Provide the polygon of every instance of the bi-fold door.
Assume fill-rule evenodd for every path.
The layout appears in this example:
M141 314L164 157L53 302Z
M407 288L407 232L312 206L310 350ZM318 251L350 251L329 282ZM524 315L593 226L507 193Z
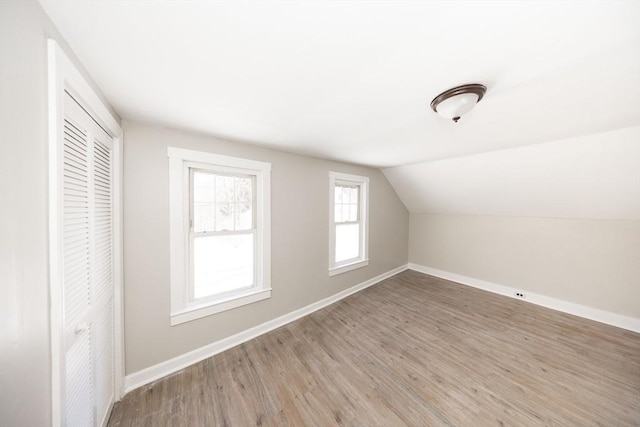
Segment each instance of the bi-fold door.
M83 427L104 425L114 402L114 270L113 151L113 140L69 93L65 92L63 114L63 143L60 170L62 174L62 228L61 235L63 240L62 339L62 394L63 425L70 427L79 426Z

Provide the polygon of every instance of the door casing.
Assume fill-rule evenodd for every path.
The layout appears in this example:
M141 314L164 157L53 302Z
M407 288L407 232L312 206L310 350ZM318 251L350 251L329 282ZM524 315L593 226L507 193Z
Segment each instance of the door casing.
M113 213L113 265L114 287L114 397L116 401L122 397L124 384L123 277L122 224L123 220L122 197L122 163L123 159L122 128L88 82L54 39L48 39L48 97L49 181L49 231L50 313L51 363L51 410L53 426L61 426L64 421L64 403L62 398L65 380L62 376L62 366L65 362L63 334L63 246L61 205L62 201L61 158L63 139L64 95L65 91L69 92L79 101L89 114L113 139Z

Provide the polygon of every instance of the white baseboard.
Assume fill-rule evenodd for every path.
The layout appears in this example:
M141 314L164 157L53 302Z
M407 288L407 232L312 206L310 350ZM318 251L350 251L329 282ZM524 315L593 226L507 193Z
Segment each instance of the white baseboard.
M168 360L134 373L125 376L125 394L137 388L189 366L273 330L316 311L392 276L408 269L408 265L403 265L331 296L289 313L249 329Z
M509 297L541 306L581 317L636 332L640 332L640 319L590 307L543 295L525 291L526 299L516 298L515 293L522 290L454 273L412 263L408 263L408 268L415 271L441 278Z

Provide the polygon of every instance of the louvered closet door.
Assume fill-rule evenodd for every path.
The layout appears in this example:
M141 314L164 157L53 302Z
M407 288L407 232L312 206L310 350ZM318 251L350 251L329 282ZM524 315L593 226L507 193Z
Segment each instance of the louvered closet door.
M104 425L114 399L114 300L112 208L112 139L69 94L65 94L64 117L63 176L64 296L64 306L65 382L63 399L65 407L65 427Z

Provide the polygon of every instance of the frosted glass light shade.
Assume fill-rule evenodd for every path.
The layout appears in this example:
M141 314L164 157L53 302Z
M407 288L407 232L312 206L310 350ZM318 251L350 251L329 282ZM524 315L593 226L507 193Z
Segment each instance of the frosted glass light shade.
M454 96L443 101L438 105L436 110L439 115L447 119L453 119L457 117L461 117L465 114L472 110L478 101L479 98L477 94L473 93L467 93Z
M431 101L431 108L441 116L456 122L465 114L469 112L483 97L486 91L486 86L479 84L466 84L448 90L440 94Z

